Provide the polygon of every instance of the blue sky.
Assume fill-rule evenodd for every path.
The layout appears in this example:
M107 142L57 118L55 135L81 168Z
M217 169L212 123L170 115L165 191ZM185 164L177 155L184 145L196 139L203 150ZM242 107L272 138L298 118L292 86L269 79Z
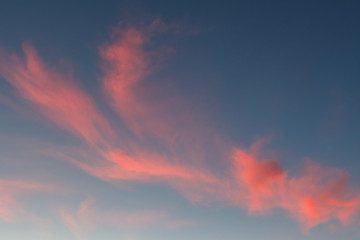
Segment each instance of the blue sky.
M359 3L352 1L304 1L300 3L283 1L170 1L51 1L5 1L0 10L0 236L6 239L204 239L345 239L358 239L360 197L359 156L360 127L359 65L360 56Z

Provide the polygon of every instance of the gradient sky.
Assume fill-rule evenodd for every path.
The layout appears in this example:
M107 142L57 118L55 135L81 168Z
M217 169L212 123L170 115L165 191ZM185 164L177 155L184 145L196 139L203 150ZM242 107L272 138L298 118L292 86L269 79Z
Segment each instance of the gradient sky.
M89 1L1 1L0 15L0 239L23 240L71 239L178 240L182 239L211 240L280 240L284 239L311 240L360 239L360 158L360 70L360 5L358 1Z

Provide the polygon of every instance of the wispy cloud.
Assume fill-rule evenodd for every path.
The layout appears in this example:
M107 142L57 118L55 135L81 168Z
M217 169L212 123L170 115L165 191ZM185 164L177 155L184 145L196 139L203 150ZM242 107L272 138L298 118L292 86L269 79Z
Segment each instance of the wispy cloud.
M0 218L2 221L16 223L26 221L31 221L37 218L31 214L25 206L27 204L22 202L24 201L24 196L30 195L36 193L36 194L43 193L52 193L54 190L54 186L47 184L40 183L27 180L13 179L0 179Z
M91 144L96 143L104 143L107 137L112 136L112 131L106 119L100 114L91 98L75 84L70 73L65 74L50 67L45 64L31 45L24 43L23 48L25 56L23 60L14 54L9 55L3 54L0 57L0 73L8 82L14 86L21 97L30 103L55 124L76 135L80 136Z
M27 44L22 45L26 57L22 60L19 56L2 54L0 58L0 74L17 89L20 96L31 104L53 123L85 141L90 147L93 157L79 156L78 152L50 152L55 156L65 159L94 176L114 184L123 180L165 184L177 190L191 202L210 203L222 202L235 207L247 208L250 213L267 213L272 209L280 208L285 210L293 217L300 222L306 231L321 223L337 220L344 224L348 224L358 211L360 203L359 192L351 189L348 185L348 175L345 170L322 167L311 161L306 163L303 170L294 176L284 169L276 159L262 159L256 156L261 150L262 142L257 142L249 149L241 149L230 143L224 148L216 143L214 131L208 131L206 119L199 117L197 113L192 113L179 96L157 95L158 91L148 88L143 84L154 70L154 57L162 54L153 49L149 49L151 38L156 32L157 23L150 26L137 28L129 25L116 30L113 39L100 48L101 66L104 72L100 80L103 86L103 91L113 109L125 124L132 134L122 135L109 125L110 120L100 111L93 99L75 83L70 74L65 74L45 64L33 47ZM90 197L82 203L76 212L67 211L65 207L59 210L62 220L75 234L81 237L84 231L105 223L119 227L156 221L164 216L158 213L130 213L102 211L95 208L95 199ZM12 214L5 209L15 209L17 205L12 193L5 192L0 200L0 217L6 220L12 220ZM223 166L222 172L213 168L206 157L212 153ZM168 226L188 225L180 221ZM19 189L29 189L20 185Z
M251 213L257 213L266 212L270 209L275 208L281 208L286 210L296 219L301 223L305 231L309 230L314 226L334 219L339 221L344 225L348 224L359 210L360 202L360 192L352 190L348 184L349 176L345 170L333 168L325 168L310 160L305 163L304 168L300 171L296 177L289 176L286 170L277 162L273 160L259 160L254 156L243 150L236 149L234 154L235 168L235 176L240 189L238 203L246 205Z
M78 239L86 239L87 234L102 226L113 227L119 229L144 228L151 226L155 226L179 228L191 226L189 221L184 220L174 219L167 213L163 211L145 210L138 211L111 209L103 210L98 206L95 198L89 195L85 200L81 202L77 210L71 211L63 207L58 208L57 210L62 221Z

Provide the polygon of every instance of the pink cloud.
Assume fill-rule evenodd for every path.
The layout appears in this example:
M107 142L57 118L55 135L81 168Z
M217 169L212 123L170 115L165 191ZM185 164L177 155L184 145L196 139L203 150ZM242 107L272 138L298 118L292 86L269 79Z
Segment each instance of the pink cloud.
M47 185L35 182L18 180L0 179L0 220L7 222L14 222L28 221L34 219L34 218L22 203L22 196L26 195L30 195L34 193L49 192L53 191L53 188L49 185Z
M13 54L8 56L4 54L0 56L0 73L8 82L14 86L21 97L29 102L39 109L42 113L54 123L72 133L82 137L89 143L104 142L106 138L112 135L112 131L106 119L100 114L91 98L78 87L72 79L71 74L62 74L46 65L39 56L34 48L25 42L23 48L25 55L25 59L21 60L17 55Z
M72 212L63 207L58 209L59 215L61 219L64 223L73 233L76 236L80 239L86 239L86 235L90 233L97 228L101 226L111 226L119 229L134 228L140 228L150 226L166 226L168 222L173 222L175 223L180 220L170 218L167 213L160 211L133 211L112 209L106 210L102 210L97 206L96 199L90 196L82 202L76 211Z
M347 173L338 169L321 168L312 162L306 164L304 172L297 177L289 177L287 171L275 160L258 160L256 154L268 140L256 141L249 151L235 148L230 176L220 176L212 172L205 171L207 165L187 164L176 165L176 160L157 154L145 153L141 150L132 156L127 155L120 152L107 153L106 157L112 164L102 169L90 169L94 174L106 180L111 181L122 178L139 180L157 178L176 188L192 201L203 201L207 199L221 200L241 206L246 206L251 213L260 212L266 212L274 208L282 208L286 210L308 229L321 223L336 219L345 224L354 216L358 209L359 203L359 195L347 186ZM128 27L118 31L115 41L102 47L101 52L105 74L102 79L105 90L111 100L112 105L115 110L136 134L152 134L162 139L166 139L171 150L180 146L173 143L173 136L180 136L182 142L186 142L195 139L199 143L192 145L184 145L186 150L192 155L204 146L205 136L210 137L206 132L193 128L198 122L186 120L195 118L191 112L180 109L180 119L172 118L167 110L167 106L155 101L147 101L142 97L152 93L141 88L141 83L153 72L152 63L152 52L145 50L151 41L149 31L132 27ZM184 130L178 127L183 121L192 126ZM175 151L175 158L182 158ZM225 158L223 163L230 163Z
M178 161L170 160L167 156L154 153L144 152L138 151L131 155L127 154L117 149L116 151L103 153L102 160L96 160L91 164L87 161L81 161L76 155L70 156L61 155L80 168L93 175L105 181L116 184L120 181L135 181L154 184L159 183L166 184L176 189L192 202L207 202L207 197L217 195L214 193L220 193L223 186L224 182L205 169L183 164L175 163Z
M348 187L348 175L344 170L321 167L312 161L307 162L301 172L297 173L296 177L289 176L288 172L276 160L268 159L262 160L257 158L253 147L249 151L237 148L234 149L233 160L233 167L229 166L229 171L227 175L220 175L199 167L172 164L170 160L163 156L145 153L137 153L138 155L130 156L120 151L110 153L105 158L107 162L97 165L91 165L72 159L73 163L91 174L116 185L119 181L126 180L138 181L148 183L164 183L176 189L190 201L195 203L206 204L225 203L229 205L248 209L250 214L268 214L275 209L282 209L286 211L302 225L306 231L319 224L328 222L335 219L344 225L350 224L358 212L360 204L360 193Z
M311 161L307 162L302 172L296 177L290 177L287 172L283 169L279 163L273 160L259 160L244 150L236 149L234 158L236 169L235 174L238 184L242 190L240 192L239 204L245 204L251 213L260 212L265 212L270 209L275 208L281 208L286 210L302 224L306 231L310 230L313 226L333 220L338 220L344 225L348 224L357 213L360 205L360 192L353 191L348 185L348 175L345 170L330 168L324 168Z
M107 94L115 111L123 118L133 131L140 133L145 129L152 131L157 128L159 132L163 127L156 123L154 119L154 109L150 109L146 102L142 101L139 96L135 93L135 88L138 83L151 73L150 64L150 55L143 50L143 46L148 39L143 32L131 27L121 33L119 38L115 40L114 44L109 44L102 47L100 52L101 56L104 60L103 67L105 74L102 80L106 94Z
M36 107L46 117L59 126L75 135L83 138L96 156L90 157L85 153L86 158L72 153L49 153L66 159L90 174L113 184L125 180L153 183L162 183L176 189L191 202L202 203L222 202L233 206L247 208L251 214L258 213L267 213L273 209L282 208L303 225L306 231L319 224L335 220L345 225L352 221L359 209L360 195L348 186L348 174L343 170L322 167L311 161L306 164L302 172L293 178L275 159L259 159L257 155L265 141L256 142L249 150L236 148L231 145L224 148L233 150L232 158L228 160L229 153L215 148L220 148L215 142L209 154L215 152L220 162L226 165L222 172L212 169L206 161L206 144L212 141L214 134L206 130L206 122L190 111L177 96L159 97L154 90L150 90L142 83L154 70L154 56L160 55L155 51L148 51L154 26L142 28L127 26L116 33L113 41L103 46L100 51L104 73L101 81L112 108L125 123L134 136L128 141L129 135L121 135L114 131L106 117L100 113L92 99L68 76L47 66L32 47L27 44L23 45L25 56L24 61L15 55L0 55L0 74L16 88L21 97ZM59 209L61 219L76 235L81 236L83 232L103 224L119 227L145 224L164 218L163 213L142 212L134 213L107 211L101 211L95 207L95 199L90 197L81 204L76 212L70 212L64 208ZM13 218L13 210L19 205L9 189L0 196L0 217L8 222ZM144 140L147 136L162 146L158 149L151 146ZM14 184L20 189L31 189L31 186ZM120 139L121 147L115 139Z
M104 92L114 110L121 118L129 129L141 140L148 137L167 148L166 150L176 154L176 155L183 154L182 159L187 159L193 163L204 158L204 143L214 141L211 130L207 130L207 125L201 118L199 114L190 111L175 91L168 85L161 85L156 88L149 85L147 79L155 70L158 66L159 59L163 58L164 52L162 48L155 48L151 38L167 28L161 21L156 20L149 26L145 26L137 28L130 26L125 26L114 31L113 39L100 48L100 55L102 59L101 66L104 73L102 78L100 79L104 87Z

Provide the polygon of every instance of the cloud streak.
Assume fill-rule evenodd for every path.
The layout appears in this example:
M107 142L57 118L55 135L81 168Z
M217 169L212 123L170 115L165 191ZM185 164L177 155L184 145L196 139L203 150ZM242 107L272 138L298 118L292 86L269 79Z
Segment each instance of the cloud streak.
M162 183L176 189L191 202L202 203L212 203L221 202L229 205L248 209L250 214L260 213L266 214L273 209L283 209L303 226L306 231L319 224L336 219L345 225L350 223L359 210L360 200L359 192L351 189L348 185L349 176L345 170L322 167L311 161L306 163L303 170L293 176L274 159L261 159L257 157L261 144L256 143L248 150L239 148L231 144L224 149L213 141L215 134L206 130L207 121L202 121L181 102L179 97L160 97L155 94L159 91L148 90L144 82L154 70L154 56L161 54L155 50L148 50L152 35L157 32L156 27L159 23L154 22L150 27L137 28L129 25L116 31L114 39L100 48L101 64L104 73L100 80L103 86L103 91L110 105L133 135L121 135L110 126L109 121L100 111L93 100L75 83L69 74L63 74L47 66L39 56L33 47L27 44L22 45L25 55L24 61L15 55L0 55L0 73L9 83L13 85L22 98L30 103L53 123L85 141L94 153L94 160L86 159L73 153L60 153L55 155L66 159L90 174L113 184L123 180L147 183ZM75 214L62 209L60 213L61 218L76 235L81 235L82 228L90 229L102 222L117 226L121 225L112 213L99 213L93 207L95 201L92 197L83 202ZM3 195L0 201L0 218L11 220L11 213L6 212L6 208L13 209L17 206L11 193ZM153 215L140 215L125 216L125 223L130 224L146 221L153 221ZM212 168L205 154L212 154L225 166L222 172ZM214 146L209 150L205 149L208 144Z
M118 229L145 228L151 226L159 226L169 228L180 228L192 226L194 224L185 220L173 219L166 213L162 211L147 210L137 211L121 210L121 211L114 209L108 210L100 209L95 198L89 195L85 200L81 202L77 210L71 211L63 207L57 209L61 220L78 239L86 239L87 234L95 230L101 226L107 226L114 227Z
M255 143L250 151L229 146L233 153L232 164L235 169L229 169L230 176L219 176L214 173L206 172L206 167L201 165L194 168L184 165L172 165L172 160L161 155L137 153L132 157L127 156L120 152L107 154L106 158L114 164L104 169L87 169L93 174L105 180L110 181L121 179L159 179L176 188L191 200L202 201L206 199L212 199L221 200L241 207L246 206L250 213L265 212L273 208L280 208L284 209L301 223L306 231L316 225L336 219L345 224L357 213L360 201L358 193L352 191L348 186L348 176L345 170L323 168L310 161L306 164L302 173L297 177L291 177L283 167L275 160L258 160L251 152L258 152L261 144ZM143 92L137 90L137 86L152 72L151 65L151 52L145 52L146 45L150 42L148 31L128 27L117 33L117 38L113 43L105 45L100 52L104 62L105 75L102 79L106 92L112 101L112 105L115 110L126 122L135 133L149 133L168 140L176 133L181 134L181 129L171 126L171 123L182 121L163 116L166 112L162 105L141 100ZM197 152L195 146L186 145L189 152ZM188 119L192 119L190 112L181 112ZM190 140L192 136L184 134L183 140ZM198 135L207 134L200 131L193 131ZM197 142L205 140L197 137ZM220 158L225 164L229 161ZM193 124L197 122L189 122Z
M36 193L49 193L53 191L53 187L43 184L35 182L21 180L19 179L0 179L0 219L6 222L15 223L25 221L30 221L34 218L21 202L21 198L25 195L30 195Z
M159 63L166 53L161 47L157 47L152 38L157 35L163 34L167 27L159 20L155 20L148 26L135 27L130 25L125 25L120 27L114 31L112 40L101 46L100 50L101 62L101 67L103 70L103 75L100 80L104 88L104 93L108 100L110 105L134 135L138 137L138 141L150 138L152 142L155 142L165 148L165 152L170 152L178 156L182 154L182 160L187 159L193 163L205 157L204 148L205 142L211 143L214 137L209 133L213 131L206 130L207 122L200 120L200 115L190 111L175 91L167 85L163 84L157 87L149 85L148 77L158 68Z
M96 108L92 99L77 86L72 79L71 74L63 74L51 68L45 64L31 45L25 43L22 45L25 56L23 61L16 54L7 55L3 53L0 57L0 73L8 82L14 86L21 97L29 102L54 123L72 133L81 137L91 144L98 143L104 143L108 137L111 137L112 131L108 122L99 112Z

